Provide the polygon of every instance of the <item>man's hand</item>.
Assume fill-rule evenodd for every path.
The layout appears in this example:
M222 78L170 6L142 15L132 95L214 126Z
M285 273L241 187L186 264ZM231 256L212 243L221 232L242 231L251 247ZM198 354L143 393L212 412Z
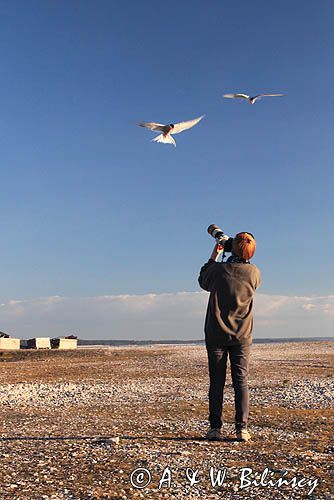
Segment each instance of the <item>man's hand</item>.
M218 257L219 257L223 250L223 246L218 244L216 244L214 248L210 257L213 260L217 261Z

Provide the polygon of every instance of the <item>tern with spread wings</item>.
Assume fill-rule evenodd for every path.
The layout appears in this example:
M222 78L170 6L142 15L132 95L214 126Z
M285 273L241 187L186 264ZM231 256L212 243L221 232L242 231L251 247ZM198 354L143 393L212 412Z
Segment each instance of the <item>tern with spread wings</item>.
M153 139L151 140L154 142L160 142L169 144L173 144L176 148L176 143L171 134L177 134L194 126L202 120L205 115L199 117L192 120L182 122L173 124L168 124L166 125L158 123L150 122L141 122L137 124L140 126L146 128L155 132L163 132Z
M246 94L241 93L237 93L235 94L225 94L224 97L233 99L238 98L246 100L251 104L253 104L258 100L259 100L263 97L271 97L278 96L282 96L285 94L259 94L252 97Z

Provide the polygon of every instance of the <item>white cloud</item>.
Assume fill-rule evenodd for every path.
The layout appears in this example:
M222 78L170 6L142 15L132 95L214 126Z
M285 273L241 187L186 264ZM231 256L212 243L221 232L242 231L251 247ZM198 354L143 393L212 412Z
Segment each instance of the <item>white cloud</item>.
M56 296L26 300L12 300L0 305L0 329L22 338L27 338L40 335L55 336L76 332L80 338L101 339L177 339L186 340L203 338L203 328L208 294L204 292L178 292L176 293L133 295L116 295L89 297L62 297ZM309 297L302 296L269 295L258 293L255 300L255 321L254 336L267 337L329 336L333 335L334 295Z

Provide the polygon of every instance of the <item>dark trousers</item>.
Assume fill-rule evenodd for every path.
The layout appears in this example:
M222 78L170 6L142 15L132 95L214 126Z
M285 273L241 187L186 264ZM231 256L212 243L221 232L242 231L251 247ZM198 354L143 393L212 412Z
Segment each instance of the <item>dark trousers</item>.
M222 417L223 395L226 377L227 361L228 355L230 359L231 369L231 373L235 396L235 420L236 428L243 428L247 427L249 411L248 371L250 349L250 345L235 345L231 346L218 348L207 348L208 356L210 384L209 389L209 420L211 428L216 428L220 429L222 425Z

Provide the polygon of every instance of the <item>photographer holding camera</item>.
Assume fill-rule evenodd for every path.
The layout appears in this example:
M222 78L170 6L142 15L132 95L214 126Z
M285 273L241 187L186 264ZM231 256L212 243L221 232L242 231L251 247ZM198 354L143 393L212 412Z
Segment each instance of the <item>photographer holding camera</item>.
M205 339L208 358L210 384L209 389L209 418L210 428L206 437L210 440L221 440L223 394L226 377L227 361L228 355L230 359L232 380L235 396L235 424L237 440L248 441L251 437L247 429L249 410L248 371L250 348L252 341L253 317L253 296L260 283L260 272L258 268L249 262L254 254L256 246L255 238L251 233L243 232L237 234L234 238L229 238L217 225L210 225L208 231L217 241L209 260L200 270L199 283L202 288L210 293L205 322ZM226 262L217 262L218 258L222 252L232 252Z

